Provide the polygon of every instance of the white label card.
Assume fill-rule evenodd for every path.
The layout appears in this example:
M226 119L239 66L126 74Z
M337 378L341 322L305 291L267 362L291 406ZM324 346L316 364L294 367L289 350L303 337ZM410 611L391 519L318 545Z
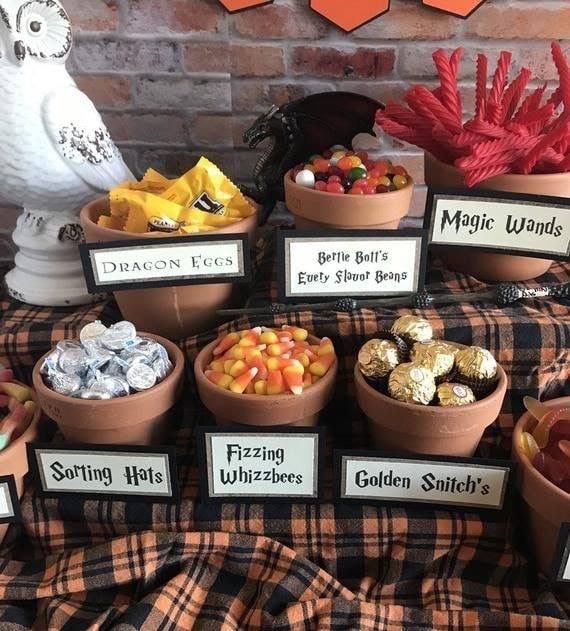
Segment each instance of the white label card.
M36 481L42 493L47 496L67 495L71 494L106 499L116 499L122 501L139 501L143 498L150 498L154 501L169 501L176 498L177 490L173 450L169 448L158 449L118 446L48 446L31 444L29 448L29 458Z
M95 292L137 288L170 286L235 281L246 281L250 278L248 241L246 235L219 235L215 238L202 235L194 235L186 237L151 238L109 243L85 244L81 245L82 261L89 290Z
M496 464L477 464L477 461L442 461L339 454L340 462L339 499L351 499L396 502L401 503L426 503L471 508L502 509L511 466Z
M297 498L316 499L319 493L320 432L292 432L209 431L205 428L200 438L202 459L201 478L203 485L203 495L209 499L226 498L259 498L259 500L279 498L284 500Z
M555 581L560 582L570 582L570 523L564 521L561 525L552 565L552 574Z
M425 269L426 243L425 232L418 230L384 231L359 230L341 230L321 232L282 231L279 235L278 271L280 296L282 300L335 297L371 297L411 294L423 287Z
M426 221L429 225L431 244L435 245L476 247L491 250L498 250L525 253L539 257L564 259L570 257L570 202L564 198L529 196L508 193L462 190L447 191L429 190L426 211Z
M20 517L19 502L15 482L13 476L9 475L10 476L0 476L0 523L5 523L19 521Z

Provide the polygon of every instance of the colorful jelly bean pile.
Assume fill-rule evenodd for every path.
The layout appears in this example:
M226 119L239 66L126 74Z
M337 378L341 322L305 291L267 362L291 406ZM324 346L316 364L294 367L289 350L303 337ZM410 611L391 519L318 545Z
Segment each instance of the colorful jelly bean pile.
M14 376L12 370L0 367L0 408L7 410L7 414L0 419L0 451L4 449L16 438L26 430L30 422L36 406L32 396L32 391L27 387L13 382Z
M323 337L318 344L311 344L306 329L284 325L281 330L261 327L229 333L219 341L213 352L213 358L205 371L206 378L219 387L238 394L279 395L288 394L300 395L325 375L335 362L335 352L331 339Z
M521 448L531 461L536 469L551 482L563 490L570 493L570 407L553 407L540 418L538 423L532 432L523 432L521 436Z
M370 160L366 152L353 152L340 145L335 145L321 155L314 155L310 157L307 163L296 166L291 172L291 178L296 184L323 192L342 194L367 195L384 193L401 189L408 185L410 178L405 168L400 165L394 166L390 160Z

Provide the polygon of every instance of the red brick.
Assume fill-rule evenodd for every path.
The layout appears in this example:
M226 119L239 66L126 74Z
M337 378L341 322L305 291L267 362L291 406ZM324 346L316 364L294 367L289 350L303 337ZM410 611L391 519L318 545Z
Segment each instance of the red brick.
M243 141L243 136L245 131L251 127L251 126L257 118L257 116L232 116L232 123L233 145L238 148L242 148L246 147Z
M534 78L542 80L550 80L559 78L552 58L549 46L542 46L538 48L530 47L525 45L522 49L519 56L519 65L528 67L532 72ZM568 59L570 59L570 43L566 43L562 47ZM567 31L570 38L570 24Z
M559 39L568 38L570 34L570 8L554 8L550 9L542 7L538 4L521 7L498 5L487 3L475 12L466 22L466 34L486 38L513 39Z
M97 75L84 75L75 77L79 88L89 96L96 106L103 107L120 107L129 105L131 98L130 78L123 76Z
M233 122L231 116L221 116L199 115L192 121L191 128L191 137L196 145L233 146Z
M168 31L173 32L215 32L219 30L224 14L223 8L216 3L199 0L169 0L165 2L161 0L129 0L125 28L126 32L151 33Z
M232 45L229 50L231 61L231 71L234 76L267 76L269 77L283 75L285 71L285 67L282 48L278 46L238 45Z
M318 82L305 83L283 83L267 84L267 82L256 80L238 80L232 81L232 104L234 112L263 112L273 105L280 105L303 97L309 94L333 90L335 84Z
M184 144L186 131L183 117L163 114L158 115L152 114L120 113L106 113L103 117L113 138L118 141L139 141L149 143L161 143Z
M409 87L407 83L392 81L343 81L338 83L338 89L340 89L368 96L382 103L386 103L390 101L401 101L405 93Z
M315 39L323 37L327 31L327 24L313 12L309 10L307 5L300 5L290 6L279 4L270 4L251 11L239 13L234 16L234 28L239 35L246 37L256 38L261 35L265 38L307 39Z
M196 43L187 44L184 49L183 54L185 70L192 73L207 72L229 72L230 58L230 45L227 43L215 43L205 42L204 44Z
M182 175L196 164L199 159L204 153L199 150L192 151L179 149L165 150L159 150L153 149L141 152L138 161L138 172L143 173L150 167L154 168L165 175L172 177ZM226 151L207 151L208 158L222 170L227 175L232 179L234 176L234 157L233 148Z
M64 4L65 8L68 13L75 31L115 31L118 25L118 11L117 0L90 0L87 2L84 0L65 0Z
M320 76L327 76L341 78L376 78L390 74L394 67L395 54L393 49L359 48L352 50L341 50L334 48L296 47L291 52L291 65L294 72L298 74L304 74Z
M355 30L353 34L356 38L414 40L441 40L453 37L459 30L464 20L424 7L419 1L412 3L392 0L389 13Z

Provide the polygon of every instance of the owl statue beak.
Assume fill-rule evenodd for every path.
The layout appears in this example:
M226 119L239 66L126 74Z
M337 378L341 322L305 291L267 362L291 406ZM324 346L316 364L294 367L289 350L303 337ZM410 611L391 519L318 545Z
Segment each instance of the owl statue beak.
M25 59L26 55L26 50L25 46L22 41L16 41L14 45L14 51L16 59L20 62L21 62Z

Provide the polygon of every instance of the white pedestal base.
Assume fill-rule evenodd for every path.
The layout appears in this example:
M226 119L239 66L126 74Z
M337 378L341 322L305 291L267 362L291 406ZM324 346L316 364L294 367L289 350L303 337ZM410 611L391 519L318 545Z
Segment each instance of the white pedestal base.
M77 246L81 242L82 232L76 215L58 212L36 211L24 210L18 219L16 228L13 234L13 241L19 249L15 258L15 267L6 276L5 280L10 296L25 303L41 306L68 306L92 303L102 299L104 295L100 294L94 295L88 294Z

